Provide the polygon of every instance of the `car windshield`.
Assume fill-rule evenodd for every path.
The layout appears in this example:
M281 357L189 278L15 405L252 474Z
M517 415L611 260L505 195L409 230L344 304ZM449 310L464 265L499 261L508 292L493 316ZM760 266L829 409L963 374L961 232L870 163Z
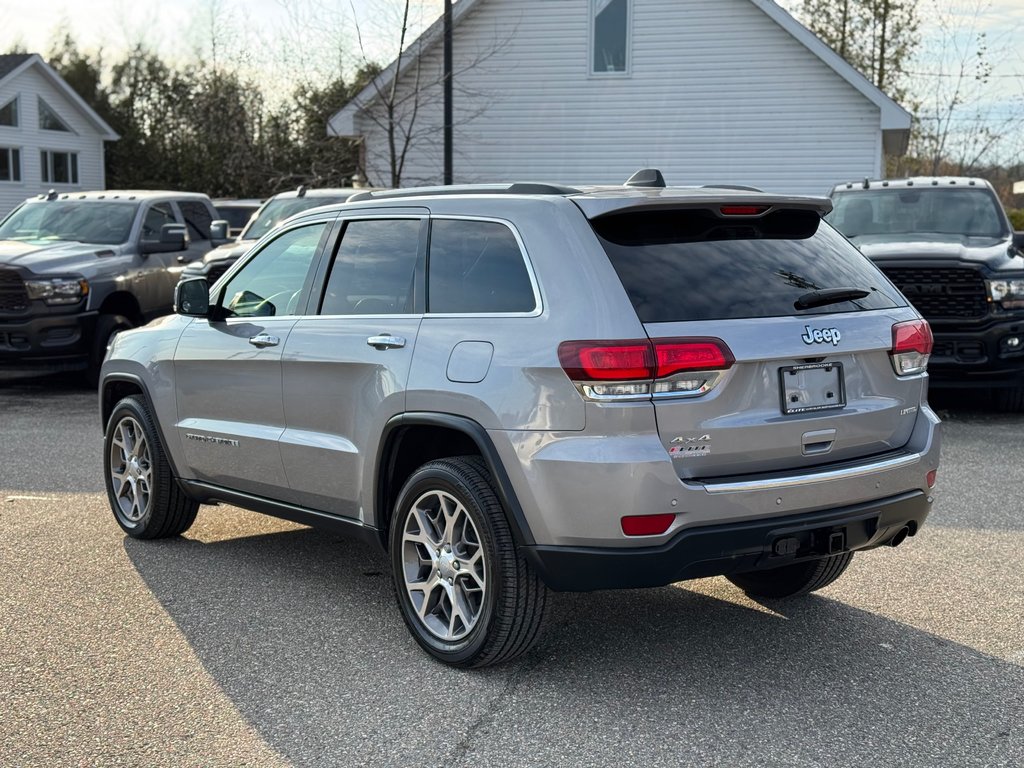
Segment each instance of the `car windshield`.
M122 244L128 241L138 204L134 202L63 200L26 203L14 211L0 226L0 240L16 240L41 242L66 241L108 245Z
M240 236L241 240L256 240L260 238L282 221L295 214L314 207L344 202L349 198L348 194L331 195L279 198L268 201L257 215L249 224Z
M1002 237L1007 234L1006 227L1000 215L998 203L992 192L984 188L934 188L902 187L838 192L834 195L834 210L825 218L850 239L865 235L946 234L982 237Z

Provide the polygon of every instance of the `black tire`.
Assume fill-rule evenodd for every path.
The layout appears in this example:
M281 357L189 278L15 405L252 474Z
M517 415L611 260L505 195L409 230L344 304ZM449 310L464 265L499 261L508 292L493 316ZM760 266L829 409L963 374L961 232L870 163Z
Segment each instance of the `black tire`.
M115 336L122 331L134 327L130 320L122 315L110 314L99 315L95 328L88 366L84 374L86 384L91 388L95 389L98 385L101 367L105 357L108 346Z
M476 456L439 459L421 466L406 482L400 494L391 521L389 541L395 591L403 619L419 645L438 660L455 667L482 667L509 661L530 649L540 637L547 605L547 589L518 550L485 463ZM421 591L421 607L430 604L431 595L436 596L435 608L422 620L406 583L406 569L429 585L430 573L442 580L441 555L445 545L439 544L437 560L418 543L404 540L408 525L416 525L410 513L417 502L425 509L437 495L455 499L457 524L464 510L473 527L463 524L463 531L483 555L482 573L485 585L471 629L463 622L464 636L445 639L428 627L428 620L443 623L446 593L451 616L452 595L465 586L476 587L470 576L472 560L464 561L463 571L455 571L451 589L438 582L435 588ZM457 558L460 545L456 543L448 556ZM425 552L434 563L424 562L421 552Z
M104 442L104 476L109 502L116 521L129 536L140 539L164 538L179 535L188 529L195 520L199 504L185 495L175 480L146 401L140 395L131 395L118 402L108 422ZM136 439L125 439L132 434Z
M850 564L853 556L853 552L846 552L821 559L803 562L777 568L734 574L726 577L735 585L752 597L767 598L783 598L795 596L818 590L830 584L840 577Z
M993 399L997 409L1004 412L1013 413L1024 412L1024 387L1007 387L993 389Z

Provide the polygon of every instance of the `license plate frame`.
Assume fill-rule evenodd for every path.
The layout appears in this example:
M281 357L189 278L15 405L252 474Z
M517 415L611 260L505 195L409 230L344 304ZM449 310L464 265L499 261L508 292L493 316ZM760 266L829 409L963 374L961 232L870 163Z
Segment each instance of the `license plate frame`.
M816 412L843 408L846 404L845 379L842 362L821 362L779 367L780 402L782 413L786 415Z

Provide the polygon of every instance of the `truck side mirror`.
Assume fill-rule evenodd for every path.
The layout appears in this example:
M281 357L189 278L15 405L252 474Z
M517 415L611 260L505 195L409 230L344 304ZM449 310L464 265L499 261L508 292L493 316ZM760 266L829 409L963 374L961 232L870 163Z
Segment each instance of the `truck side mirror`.
M174 299L174 311L179 315L194 317L208 317L210 308L209 301L209 284L205 278L200 277L184 280L176 285Z
M230 227L228 220L213 220L210 225L210 236L212 244L219 245L230 241L229 231Z
M162 224L159 240L143 240L140 244L140 250L142 254L159 253L164 253L183 250L187 247L187 239L185 226L177 223Z

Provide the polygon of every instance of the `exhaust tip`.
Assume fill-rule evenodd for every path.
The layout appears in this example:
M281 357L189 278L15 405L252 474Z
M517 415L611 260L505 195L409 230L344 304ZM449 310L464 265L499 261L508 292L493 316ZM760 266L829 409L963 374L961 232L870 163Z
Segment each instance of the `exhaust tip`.
M898 547L910 534L910 530L909 526L904 526L888 542L891 547Z

